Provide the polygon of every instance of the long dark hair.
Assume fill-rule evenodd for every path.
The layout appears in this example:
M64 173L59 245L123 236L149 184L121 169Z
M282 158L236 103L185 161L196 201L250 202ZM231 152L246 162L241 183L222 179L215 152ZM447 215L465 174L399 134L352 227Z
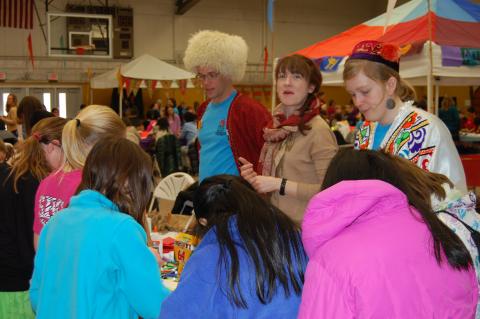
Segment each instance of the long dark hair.
M456 269L468 269L472 262L468 251L458 236L438 218L432 208L430 198L432 193L441 199L445 198L446 194L442 184L446 183L452 185L448 178L440 174L425 171L403 158L379 151L345 149L338 152L331 162L324 179L322 189L325 189L343 180L363 180L376 179L384 181L396 187L406 195L410 204L418 210L432 235L435 255L437 262L442 263L442 250L450 265Z
M36 97L32 96L25 96L20 102L17 109L17 117L21 122L24 125L26 132L28 138L31 134L31 130L32 126L31 120L35 112L40 111L46 111L45 107Z
M298 125L298 128L301 134L305 135L305 131L311 128L304 122L304 115L312 106L317 94L319 94L322 82L322 76L319 69L312 60L302 55L295 54L293 55L287 56L279 60L275 72L276 79L278 79L279 73L285 73L287 70L291 73L301 74L303 77L309 84L314 86L314 89L312 93L308 93L305 103L298 111L301 119Z
M118 206L120 211L133 217L140 225L144 226L144 212L147 206L152 186L152 163L150 157L136 144L124 138L107 137L97 142L90 152L86 160L82 175L82 180L77 192L87 189L95 190L101 193Z
M286 295L290 296L291 288L296 295L300 295L303 286L304 274L302 266L307 262L301 241L299 230L291 220L277 208L258 195L247 182L238 177L227 175L220 175L204 179L194 195L194 208L197 219L204 218L208 221L208 225L200 228L200 236L215 226L215 231L220 247L219 270L226 269L229 286L226 293L230 302L241 308L249 308L240 289L239 271L250 271L246 269L239 270L239 262L238 249L244 249L255 267L256 289L256 294L261 303L266 304L270 302L277 292L277 283L282 287ZM230 223L234 215L241 239L240 243L232 237Z

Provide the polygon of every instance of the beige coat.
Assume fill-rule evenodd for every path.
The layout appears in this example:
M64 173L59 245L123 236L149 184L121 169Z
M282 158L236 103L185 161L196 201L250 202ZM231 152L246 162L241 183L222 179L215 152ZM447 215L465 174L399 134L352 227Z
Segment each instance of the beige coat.
M294 197L286 195L282 196L277 192L272 193L271 198L271 203L279 208L296 222L300 223L309 200L320 190L326 171L331 160L338 150L336 139L333 133L326 122L319 116L315 116L308 124L312 129L305 131L306 135L296 132L289 136L283 143L288 143L287 149L284 155L280 160L277 166L274 166L276 177L285 178L290 181L298 182L297 196Z
M7 127L7 130L11 132L17 130L17 107L12 106L9 111L6 117L8 120L12 121L13 124L10 124L6 123Z

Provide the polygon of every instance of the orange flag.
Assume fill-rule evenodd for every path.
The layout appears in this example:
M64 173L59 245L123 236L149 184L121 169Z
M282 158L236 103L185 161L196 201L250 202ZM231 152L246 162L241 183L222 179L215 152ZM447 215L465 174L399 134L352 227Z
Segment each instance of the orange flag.
M32 64L32 68L34 68L34 58L33 49L31 33L29 33L29 35L27 39L28 50L29 56L30 59Z

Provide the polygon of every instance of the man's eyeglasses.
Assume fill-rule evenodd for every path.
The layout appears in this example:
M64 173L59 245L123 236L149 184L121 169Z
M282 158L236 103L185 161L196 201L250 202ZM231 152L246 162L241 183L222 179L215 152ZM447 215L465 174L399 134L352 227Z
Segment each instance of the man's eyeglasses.
M214 80L218 78L220 74L219 72L210 72L206 74L198 74L197 73L196 78L202 81L210 80Z

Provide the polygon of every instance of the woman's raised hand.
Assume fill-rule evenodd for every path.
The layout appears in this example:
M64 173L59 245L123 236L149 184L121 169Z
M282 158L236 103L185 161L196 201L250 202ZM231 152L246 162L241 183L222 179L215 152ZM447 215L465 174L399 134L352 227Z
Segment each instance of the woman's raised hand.
M240 168L240 173L243 178L250 183L255 190L259 193L263 194L278 190L281 182L281 179L274 177L268 176L258 175L253 168L253 164L247 160L239 156L239 160L242 165Z
M253 164L249 162L249 161L242 157L239 157L239 161L242 165L240 168L240 175L253 186L253 182L257 174L253 168Z

